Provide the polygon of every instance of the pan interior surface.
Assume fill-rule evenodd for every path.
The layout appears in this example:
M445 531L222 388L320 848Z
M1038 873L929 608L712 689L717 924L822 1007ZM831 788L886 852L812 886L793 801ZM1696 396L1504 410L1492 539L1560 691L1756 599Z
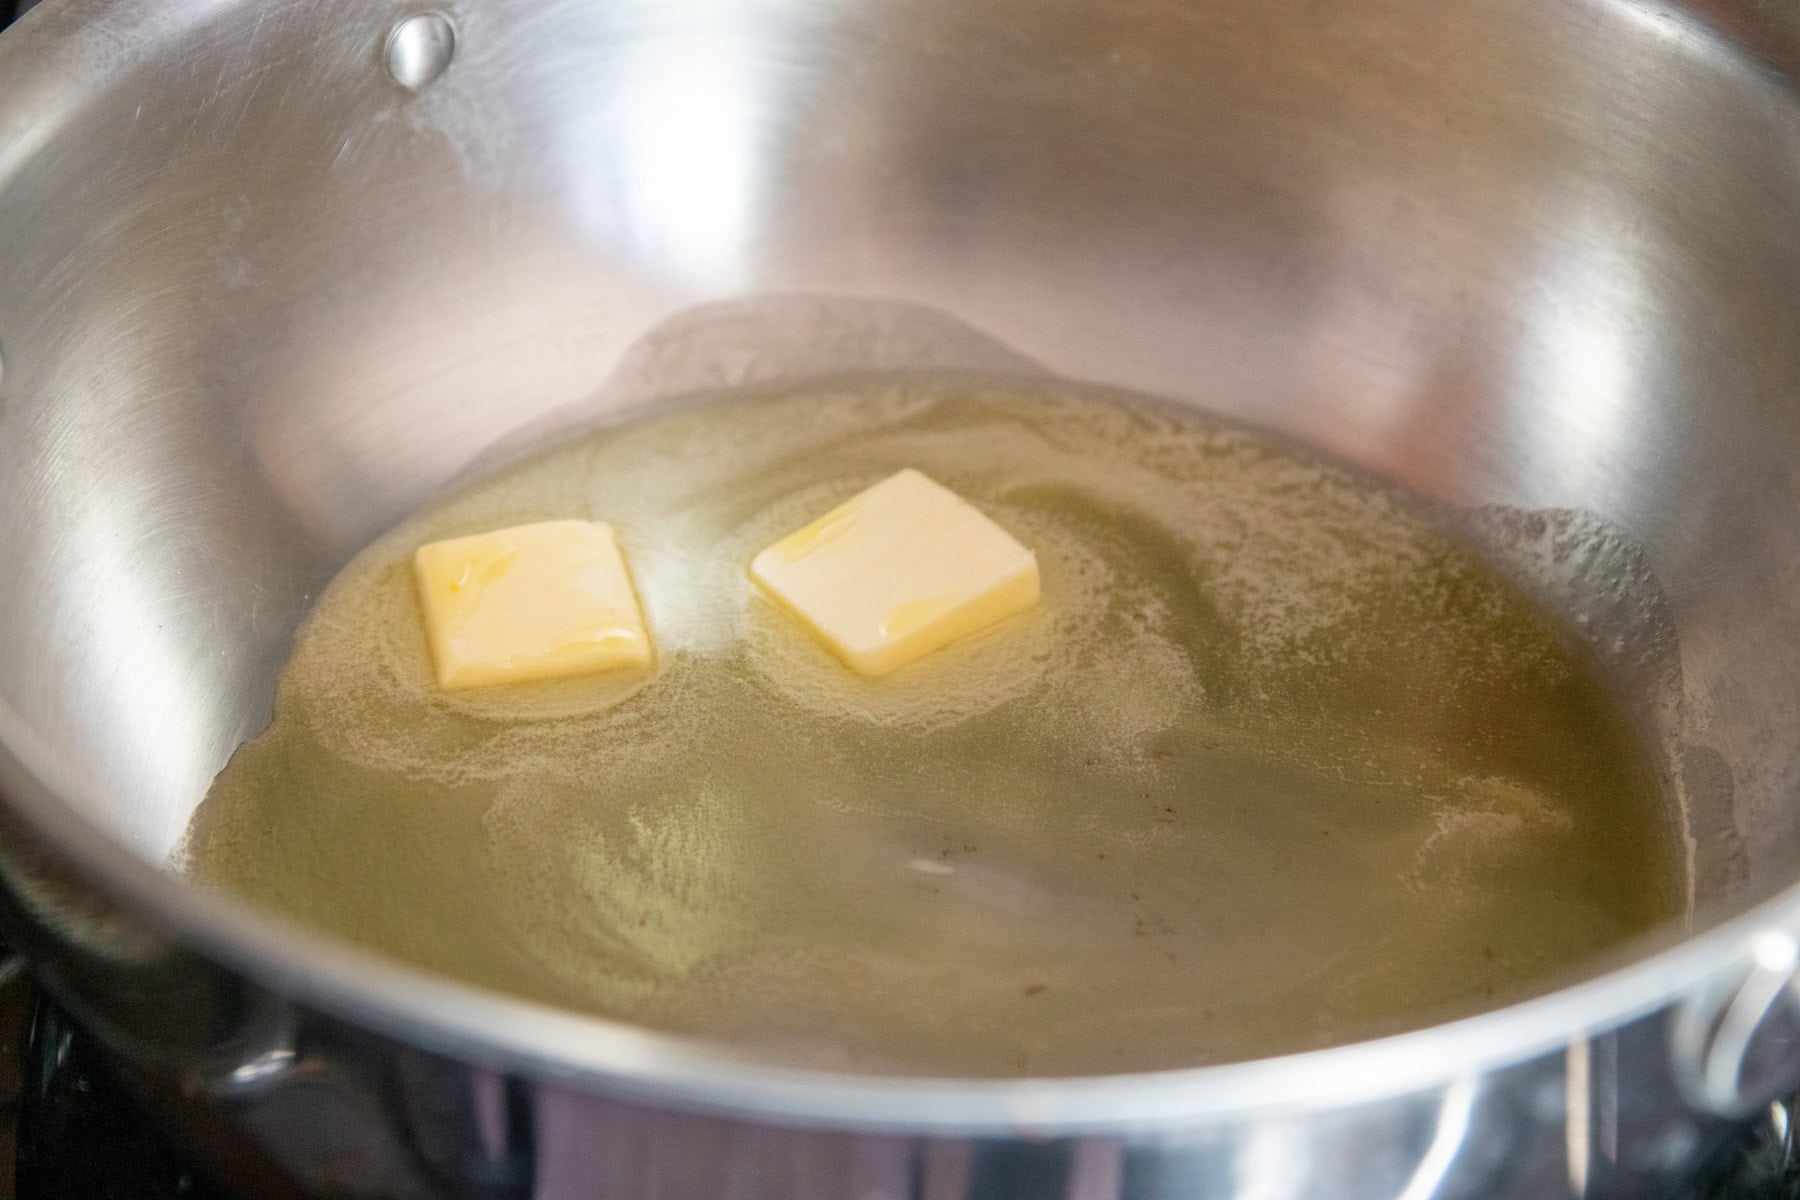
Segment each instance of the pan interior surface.
M528 448L679 397L760 389L800 394L844 373L963 372L1027 380L1031 394L1115 389L1246 424L1397 486L1570 632L1617 712L1602 723L1645 751L1652 792L1683 801L1695 937L1800 883L1800 221L1800 21L1783 5L1485 0L1154 0L1126 5L986 0L464 1L449 8L448 58L392 75L383 56L403 12L346 0L279 6L57 0L0 35L0 690L7 817L52 839L83 887L55 893L0 855L45 937L103 957L163 944L172 913L205 913L206 952L265 982L329 977L334 1012L444 1033L446 1012L314 945L290 951L221 893L190 888L173 859L203 797L236 748L265 728L300 624L346 564L453 484ZM437 1039L540 1065L555 1053L522 1022L489 1021ZM1521 1019L1505 1041L1447 1030L1444 1066L1553 1045L1557 1032ZM486 983L594 1010L579 988L528 962L482 967ZM1048 1023L1058 980L1017 972L1005 1003ZM1671 997L1659 960L1620 985L1640 1012ZM838 1050L798 1044L771 1019L756 1031L782 1060L823 1061ZM1620 935L1682 906L1621 894ZM1188 1046L1185 1061L1217 1061L1275 1044ZM974 1070L1017 1072L1015 1056L958 1058ZM346 928L416 962L433 952Z

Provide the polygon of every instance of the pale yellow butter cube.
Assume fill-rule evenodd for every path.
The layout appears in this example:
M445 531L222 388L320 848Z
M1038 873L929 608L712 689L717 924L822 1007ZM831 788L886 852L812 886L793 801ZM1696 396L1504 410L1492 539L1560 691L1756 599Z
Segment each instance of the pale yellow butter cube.
M622 555L609 525L578 520L554 520L426 544L415 553L414 573L438 683L447 689L546 679L649 664L652 644Z
M965 500L918 471L909 468L869 488L802 529L772 544L753 559L749 575L767 594L825 642L842 661L859 673L878 676L1027 608L1039 600L1040 582L1035 554Z

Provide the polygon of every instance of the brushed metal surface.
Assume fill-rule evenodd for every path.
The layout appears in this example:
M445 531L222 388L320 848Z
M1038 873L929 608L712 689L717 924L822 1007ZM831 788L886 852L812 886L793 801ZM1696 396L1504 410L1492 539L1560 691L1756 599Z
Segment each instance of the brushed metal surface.
M1737 994L1759 945L1800 928L1800 335L1800 15L1790 3L1427 0L662 0L463 0L438 7L455 39L404 3L51 0L0 36L0 781L7 931L35 951L43 977L151 1077L193 1072L183 1104L226 1108L258 1153L353 1194L1123 1196L1636 1194L1705 1151L1709 1094L1747 1104L1714 1043L1671 1054L1672 1005ZM193 890L159 869L213 772L265 720L272 680L307 601L353 551L449 479L570 420L704 386L864 366L994 366L997 361L1170 397L1294 435L1450 504L1582 510L1622 532L1659 581L1680 650L1675 770L1694 777L1698 920L1559 993L1466 1023L1287 1060L1089 1081L881 1081L766 1070L714 1048L531 1008L366 960ZM718 303L760 312L760 339L701 336ZM363 1159L321 1157L319 1131L354 1132ZM434 1116L395 1095L467 1096Z

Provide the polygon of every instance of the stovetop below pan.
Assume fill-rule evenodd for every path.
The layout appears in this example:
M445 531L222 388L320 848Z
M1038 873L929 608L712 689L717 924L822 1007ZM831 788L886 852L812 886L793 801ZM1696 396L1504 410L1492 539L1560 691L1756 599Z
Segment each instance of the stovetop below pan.
M237 1195L221 1187L162 1133L117 1081L95 1043L21 976L0 979L0 1200L234 1200ZM1800 1200L1800 1165L1788 1116L1797 1100L1773 1106L1691 1186L1693 1200ZM16 1146L14 1170L5 1170L8 1149Z
M33 993L19 1011L18 1094L16 1120L10 1130L17 1149L10 1191L0 1187L0 1195L25 1200L231 1200L161 1134L110 1074L91 1040L71 1024L56 1007Z

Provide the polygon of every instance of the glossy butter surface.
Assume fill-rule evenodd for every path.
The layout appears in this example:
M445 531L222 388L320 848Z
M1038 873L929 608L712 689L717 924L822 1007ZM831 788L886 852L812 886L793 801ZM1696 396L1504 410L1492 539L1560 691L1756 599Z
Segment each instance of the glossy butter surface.
M1036 604L1041 590L1036 556L981 511L919 471L909 468L898 472L763 550L751 563L750 576L772 599L825 643L846 665L865 675L883 674Z
M557 678L650 663L652 648L639 603L612 529L607 524L576 520L550 520L422 545L413 558L414 576L438 684L447 689Z

